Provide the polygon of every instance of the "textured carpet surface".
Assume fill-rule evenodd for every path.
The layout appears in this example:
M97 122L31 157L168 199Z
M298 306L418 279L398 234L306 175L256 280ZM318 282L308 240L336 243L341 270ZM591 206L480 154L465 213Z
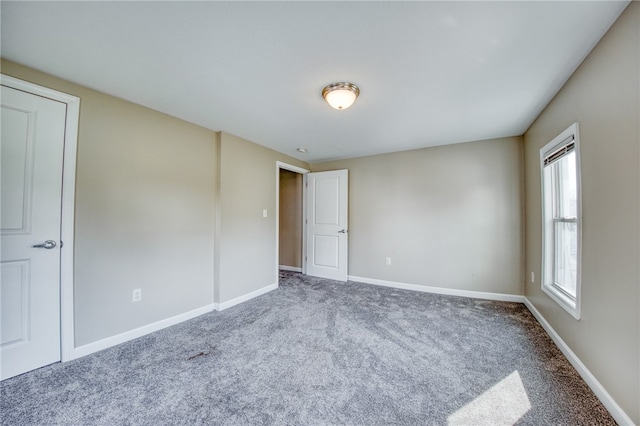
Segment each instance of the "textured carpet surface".
M615 424L612 418L525 307L519 304L419 293L355 283L339 283L281 271L280 289L227 310L212 313L68 363L51 365L0 383L0 413L2 425L117 425L121 424L312 425L382 425L469 424L568 425Z

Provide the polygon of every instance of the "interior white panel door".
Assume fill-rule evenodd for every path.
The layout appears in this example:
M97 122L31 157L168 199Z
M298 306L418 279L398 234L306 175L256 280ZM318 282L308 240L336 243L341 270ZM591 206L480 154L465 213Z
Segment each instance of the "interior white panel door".
M64 103L10 88L1 86L0 211L1 260L0 303L0 379L6 379L60 360L60 245L62 178L66 107Z
M348 169L307 174L307 248L306 271L309 275L343 281L347 281L348 269Z

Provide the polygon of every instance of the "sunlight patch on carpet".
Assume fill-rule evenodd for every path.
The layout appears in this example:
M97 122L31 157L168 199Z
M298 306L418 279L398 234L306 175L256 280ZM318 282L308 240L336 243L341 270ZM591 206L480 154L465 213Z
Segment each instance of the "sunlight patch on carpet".
M527 394L517 370L508 376L489 389L469 403L448 417L448 425L452 426L463 425L513 425L532 408Z

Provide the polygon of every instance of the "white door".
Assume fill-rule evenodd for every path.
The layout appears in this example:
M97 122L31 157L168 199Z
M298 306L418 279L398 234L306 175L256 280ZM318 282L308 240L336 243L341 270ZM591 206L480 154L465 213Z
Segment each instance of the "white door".
M348 169L307 174L307 246L306 273L309 275L343 281L347 281L348 265Z
M5 379L56 362L60 360L60 249L62 172L64 148L66 104L29 93L1 86L1 179L0 183L1 197L0 211L1 243L0 318L1 319L0 378Z

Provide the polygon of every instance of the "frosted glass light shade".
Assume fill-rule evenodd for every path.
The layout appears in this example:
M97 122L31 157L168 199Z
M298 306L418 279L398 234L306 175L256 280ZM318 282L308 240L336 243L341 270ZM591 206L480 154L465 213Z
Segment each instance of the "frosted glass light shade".
M330 84L323 88L322 94L324 98L331 107L338 110L348 109L355 101L359 94L359 89L355 84L344 82Z

